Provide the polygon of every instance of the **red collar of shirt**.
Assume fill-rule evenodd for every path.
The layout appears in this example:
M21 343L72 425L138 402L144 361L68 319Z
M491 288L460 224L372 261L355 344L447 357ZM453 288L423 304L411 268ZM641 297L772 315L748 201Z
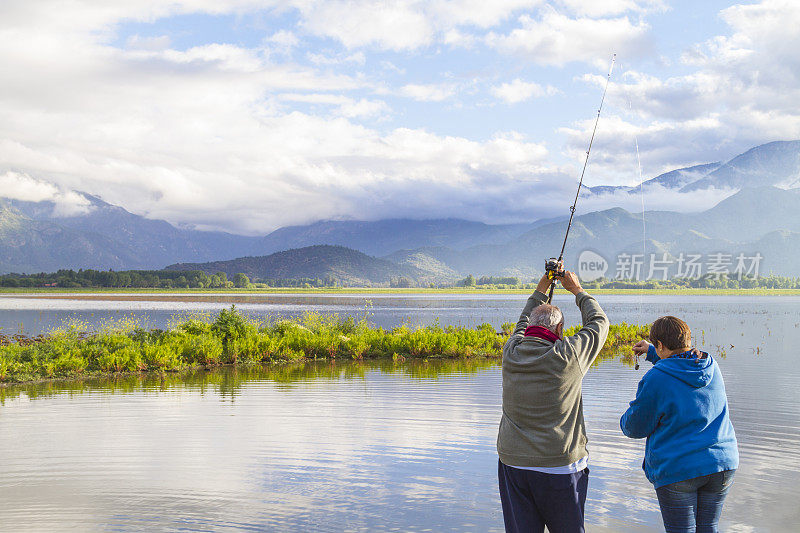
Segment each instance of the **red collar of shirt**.
M548 329L540 326L530 326L525 330L524 337L535 337L544 339L549 341L554 342L560 338L557 335Z

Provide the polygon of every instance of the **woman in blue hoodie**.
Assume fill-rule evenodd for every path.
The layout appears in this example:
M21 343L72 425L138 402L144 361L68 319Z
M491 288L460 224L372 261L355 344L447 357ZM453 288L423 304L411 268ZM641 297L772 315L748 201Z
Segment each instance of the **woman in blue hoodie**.
M655 365L640 381L636 396L620 420L622 432L630 438L647 438L643 466L646 477L655 487L666 532L716 532L724 500L732 484L739 459L735 433L729 418L727 398L720 368L710 355L691 348L691 333L687 323L675 317L665 315L651 325L650 342L641 341L632 348L638 354L647 354L645 359Z

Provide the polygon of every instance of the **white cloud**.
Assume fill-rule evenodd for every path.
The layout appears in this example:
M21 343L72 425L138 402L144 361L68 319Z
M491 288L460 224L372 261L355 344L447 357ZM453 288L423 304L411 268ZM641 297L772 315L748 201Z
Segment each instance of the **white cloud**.
M91 209L91 203L86 197L73 191L65 191L50 183L32 178L28 175L10 171L0 175L0 198L32 202L53 202L54 206L53 211L54 216L71 216L86 213Z
M362 66L366 63L366 57L364 53L360 51L349 54L323 53L307 53L306 56L310 62L316 65L333 65L354 64Z
M302 94L292 93L278 95L279 100L294 102L335 106L337 114L349 118L379 116L388 114L391 110L385 102L378 100L358 99L358 100L341 95L324 93L306 93Z
M381 0L311 0L294 3L302 15L302 27L307 32L337 40L348 48L369 46L398 51L416 50L440 42L453 46L470 47L476 42L477 34L495 26L524 11L553 11L549 3L544 0L415 0L388 3ZM611 30L618 41L631 41L635 44L642 44L637 35L643 28L630 24L627 18L596 20L601 17L666 10L662 0L611 0L600 2L593 0L554 0L554 4L560 9L578 16L578 18L561 20L545 16L542 27L529 28L533 33L548 28L548 39L565 33L566 40L577 36L576 26L588 27L596 40L598 32L592 29L592 23L601 23L604 30ZM519 49L518 43L508 43L511 48ZM624 38L626 32L633 37ZM561 24L556 27L551 27L556 22Z
M585 213L609 208L609 206L620 207L634 213L641 212L643 202L646 211L698 212L707 210L714 206L722 200L734 194L735 190L725 189L705 189L688 193L680 193L662 186L649 186L641 193L637 191L630 193L623 191L618 191L597 195L582 196L579 203L581 212Z
M443 37L443 43L455 47L466 48L470 48L478 42L478 37L471 33L464 32L456 28L446 31Z
M300 8L303 15L302 27L307 32L336 39L348 48L371 45L393 50L411 50L430 44L433 40L435 29L430 19L413 5L408 3L362 2L349 2L334 0L328 0L324 2L311 2L306 6Z
M396 95L422 102L448 102L467 92L468 84L447 73L443 83L423 84L410 77L416 67L399 54L372 54L377 50L411 50L442 43L458 48L485 44L543 65L598 62L603 73L612 50L632 61L649 53L649 27L640 14L663 8L658 2L556 0L552 4L559 12L540 1L479 2L474 0L391 3L301 0L280 2L186 0L170 3L149 0L135 3L76 0L64 11L56 0L17 1L0 4L0 69L15 73L0 84L0 171L16 169L19 175L45 176L58 184L55 190L83 189L135 212L183 223L257 233L282 225L334 217L459 216L497 222L498 211L523 190L532 192L511 210L502 209L504 219L531 217L546 199L562 202L573 190L574 168L554 166L544 145L512 132L479 141L379 121L392 114L386 102ZM799 137L797 32L784 32L785 24L800 23L793 3L771 1L752 6L737 6L722 13L732 32L692 49L683 57L688 74L662 76L632 70L612 81L586 182L630 183L636 180L634 138L639 140L646 177L685 164L721 159L765 140ZM271 8L298 14L298 26L268 34L262 48L210 43L175 51L168 38L133 36L120 48L115 47L119 21L153 22L165 16L190 13L246 13ZM513 75L495 80L492 94L510 103L551 93L554 88L514 79ZM560 131L575 162L580 162L594 121L584 120ZM311 35L327 38L324 48L272 58L275 46L298 52ZM23 194L33 194L37 187L17 179L3 183ZM511 19L515 30L490 32L498 23ZM381 128L359 124L359 119L377 119ZM599 87L605 76L582 78ZM381 78L403 78L399 88ZM432 58L442 50L425 51Z
M494 26L510 17L512 14L521 10L535 8L544 4L543 0L494 0L490 2L483 0L457 0L453 1L439 0L437 1L420 1L416 4L421 7L441 26L445 26L449 24L458 25L468 25L480 28L486 28Z
M793 81L797 79L800 60L796 52L800 39L800 34L796 31L787 31L787 28L796 28L800 21L800 4L791 0L765 0L760 3L735 5L721 11L720 16L734 32L729 36L718 36L696 47L684 56L685 62L714 69L732 68L737 71L758 61L762 62L766 76L790 76Z
M456 85L444 83L442 84L408 84L400 88L399 93L401 95L418 101L429 102L441 102L455 95L457 90Z
M586 184L632 185L639 182L636 146L638 141L644 179L648 179L681 166L688 166L727 159L736 154L738 149L719 142L719 131L722 126L720 114L708 115L682 121L664 121L652 120L642 125L631 122L619 115L607 114L600 119L590 156L586 177ZM561 128L560 132L566 136L568 151L576 165L583 163L595 119L587 118L571 128ZM698 160L698 153L707 158Z
M0 68L18 73L0 86L0 167L54 180L60 190L81 189L134 212L171 221L259 234L283 225L335 217L448 216L495 219L497 203L504 203L520 183L532 183L558 172L547 165L545 148L512 133L481 142L455 136L438 135L420 129L398 128L380 131L353 122L355 117L380 116L388 111L382 101L347 93L355 89L372 90L363 80L289 63L275 64L264 51L227 44L210 44L182 50L120 49L106 44L102 23L77 38L70 32L26 26L24 31L0 32ZM457 89L450 85L410 85L404 90L409 97L436 101L450 97ZM331 107L319 116L285 108L294 101ZM9 185L24 190L17 182Z
M285 54L289 54L300 44L300 40L294 32L287 30L280 30L267 38L266 43L271 46L274 47L275 51Z
M382 116L388 114L390 111L389 105L382 101L363 99L356 100L351 100L340 105L339 112L342 116L350 118Z
M530 82L525 82L517 78L511 82L502 84L491 88L491 94L509 104L515 104L536 97L555 94L557 91L552 85L545 88L536 83Z
M127 48L155 51L165 50L171 46L171 38L166 35L150 37L144 37L137 35L133 35L127 39L126 44Z
M784 1L767 0L757 4L733 6L722 11L721 16L730 26L731 34L715 37L688 50L682 57L685 66L694 69L686 74L662 78L631 70L616 77L609 89L609 103L628 117L602 121L599 131L600 139L607 138L617 140L607 144L608 166L600 162L602 177L611 175L631 158L633 138L638 135L643 160L655 175L659 171L714 159L724 160L763 142L800 138L800 112L796 104L800 97L800 58L796 52L800 47L800 33L784 29L800 26L800 3ZM568 135L570 148L576 155L583 150L594 122L586 121ZM603 76L585 76L586 80L601 88L605 81ZM702 154L707 160L698 162L698 154Z
M369 46L398 51L419 49L444 39L449 39L450 44L465 44L465 39L456 39L457 33L452 32L462 26L486 28L496 25L521 9L531 8L542 4L542 0L496 0L489 2L482 0L411 0L390 3L380 0L347 1L341 0L312 0L296 3L303 19L301 24L304 30L316 35L333 38L348 48Z
M158 218L259 234L281 225L336 217L379 218L390 216L462 216L494 218L494 203L512 196L519 182L549 175L545 148L510 135L481 143L457 137L442 137L422 130L396 129L385 135L339 118L327 119L300 113L247 118L242 111L232 123L230 114L217 114L180 121L167 117L161 122L150 116L143 120L154 125L135 137L125 130L110 129L101 145L92 150L89 142L68 149L52 144L35 147L25 153L9 154L4 162L36 170L49 165L62 171L57 178L67 186L81 184L106 200Z
M406 73L405 69L399 67L393 63L384 59L380 64L383 69L394 73L402 75Z
M567 8L572 12L582 16L597 17L619 15L628 12L633 12L644 13L652 11L661 12L667 9L666 4L661 0L605 0L601 1L593 0L558 0L558 4Z
M27 175L9 171L0 175L0 196L12 199L25 201L36 202L53 200L59 192L57 187L52 184L36 180Z
M505 53L520 55L533 62L544 65L561 65L569 62L578 61L594 64L606 64L614 52L625 55L630 58L641 57L648 54L652 48L648 35L649 27L645 22L633 23L626 17L594 19L585 17L571 18L552 9L543 12L539 19L526 14L519 18L519 27L506 34L490 33L486 36L486 44Z

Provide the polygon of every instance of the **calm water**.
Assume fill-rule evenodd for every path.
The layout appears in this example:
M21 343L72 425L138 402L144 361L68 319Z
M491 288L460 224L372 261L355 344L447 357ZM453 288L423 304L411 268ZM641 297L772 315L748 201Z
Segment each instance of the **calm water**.
M500 371L492 362L319 364L265 370L231 370L158 378L129 378L77 384L51 384L0 389L0 531L158 531L501 531L502 520L497 492L495 440L500 411ZM800 468L800 354L800 297L646 297L599 297L613 321L644 322L668 313L687 318L700 345L717 355L726 379L733 421L740 442L741 466L723 515L724 531L796 531L800 518L796 473ZM18 320L29 333L52 326L69 314L93 321L130 312L149 314L153 325L163 325L174 312L221 309L232 301L251 314L296 315L307 309L358 315L370 299L373 322L388 326L403 322L471 325L516 320L525 296L283 296L222 296L129 301L0 297L0 326L17 329ZM659 531L661 527L655 494L640 469L644 443L624 438L617 424L643 373L609 360L590 372L584 382L584 402L590 442L590 490L587 505L588 531ZM569 322L578 319L572 300L561 298Z

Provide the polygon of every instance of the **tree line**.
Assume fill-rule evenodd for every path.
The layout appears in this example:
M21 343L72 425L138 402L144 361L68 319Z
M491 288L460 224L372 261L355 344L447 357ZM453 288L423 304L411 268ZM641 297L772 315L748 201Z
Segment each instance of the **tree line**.
M83 270L63 269L53 273L23 274L10 274L0 275L0 287L11 288L143 288L166 289L271 288L332 288L344 286L341 281L329 276L312 278L251 279L243 273L236 273L231 280L224 272L210 274L197 270L185 271L155 270L101 271L89 269ZM800 278L771 275L738 279L734 277L708 275L698 278L673 278L666 280L619 280L602 278L581 283L587 289L654 289L663 290L692 288L709 289L800 289ZM392 279L388 286L400 288L436 287L440 288L457 287L481 289L535 289L538 279L523 281L518 277L486 276L477 277L471 274L464 278L450 283L423 283L404 277Z
M21 274L8 274L0 276L0 287L13 288L37 288L41 287L76 288L147 288L166 289L189 288L201 289L291 287L301 288L316 287L334 287L338 284L337 280L330 278L272 279L251 281L249 277L243 273L236 273L231 280L224 272L209 274L198 270L184 271L156 270L100 271L91 269L79 270L63 269L53 273Z

